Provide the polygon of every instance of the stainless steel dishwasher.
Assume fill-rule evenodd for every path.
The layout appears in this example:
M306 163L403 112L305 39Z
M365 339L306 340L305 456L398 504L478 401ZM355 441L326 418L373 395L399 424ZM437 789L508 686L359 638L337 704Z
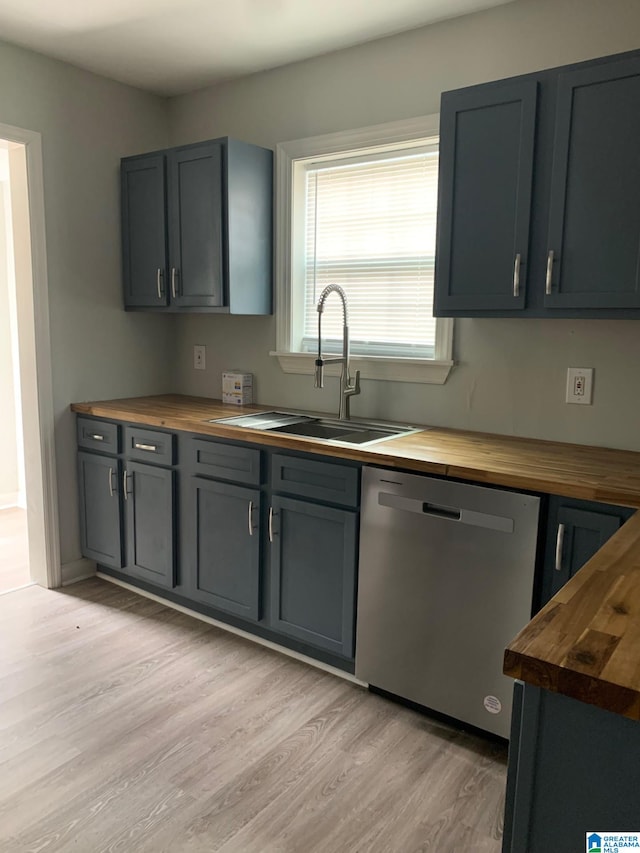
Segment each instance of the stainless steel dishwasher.
M366 467L363 472L363 498L361 519L356 658L355 675L371 685L503 737L509 736L513 680L501 674L504 648L530 619L537 541L539 497L394 471Z

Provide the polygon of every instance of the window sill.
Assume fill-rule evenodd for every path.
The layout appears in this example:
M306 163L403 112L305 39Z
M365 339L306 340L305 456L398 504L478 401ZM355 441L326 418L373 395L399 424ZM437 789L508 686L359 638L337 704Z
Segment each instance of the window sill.
M362 379L444 385L454 365L452 360L436 360L366 356L351 356L350 363L351 373L359 369ZM277 358L284 373L310 375L314 374L315 354L273 351L269 354ZM341 364L331 363L325 366L325 376L340 376Z

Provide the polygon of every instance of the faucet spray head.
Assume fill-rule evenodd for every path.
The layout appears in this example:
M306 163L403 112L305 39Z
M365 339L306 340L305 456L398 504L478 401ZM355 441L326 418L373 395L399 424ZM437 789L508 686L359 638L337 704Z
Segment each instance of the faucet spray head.
M314 388L323 388L323 372L324 360L319 357L315 361L315 373Z

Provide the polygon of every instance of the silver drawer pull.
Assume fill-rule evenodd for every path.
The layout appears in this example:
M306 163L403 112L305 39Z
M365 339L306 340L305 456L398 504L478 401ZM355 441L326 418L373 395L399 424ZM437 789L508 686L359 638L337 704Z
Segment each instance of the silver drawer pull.
M520 278L521 254L517 252L514 263L513 284L513 297L519 297Z
M136 449L153 452L157 452L157 446L155 445L140 443L134 443L134 448Z
M562 564L563 548L565 529L565 524L561 522L558 526L557 534L555 558L555 571L562 571Z
M90 438L97 441L103 441L105 437L101 434L91 434Z
M554 250L549 250L548 254L546 272L545 295L551 295L552 291L552 280L554 257Z
M108 474L109 490L110 497L113 497L114 493L113 486L113 468L111 467L110 466Z
M253 510L253 502L254 501L250 500L248 506L248 524L249 536L253 536L252 514Z

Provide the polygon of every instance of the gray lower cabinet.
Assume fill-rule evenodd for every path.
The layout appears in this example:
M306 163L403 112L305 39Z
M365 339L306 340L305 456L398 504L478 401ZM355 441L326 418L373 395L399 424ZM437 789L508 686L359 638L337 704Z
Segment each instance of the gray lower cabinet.
M566 583L605 543L635 511L634 509L567 498L552 496L549 502L544 562L542 577L541 606L560 590Z
M585 851L587 834L596 831L626 832L638 830L640 819L639 797L640 785L640 723L568 697L516 681L513 710L502 853L546 853L552 851Z
M261 490L195 477L190 477L191 505L193 511L191 541L193 563L191 567L193 587L191 593L194 599L223 611L254 621L260 620L261 568Z
M273 496L269 520L271 600L270 623L274 630L296 639L348 658L354 654L357 524L357 513L351 510L337 508L286 497Z
M123 478L127 525L127 562L125 571L129 574L162 587L171 588L175 585L176 544L175 539L175 474L173 470L128 460Z
M82 552L85 556L111 568L120 569L123 565L123 527L120 496L122 479L120 462L117 458L86 452L78 452L78 469L80 508L80 527Z

